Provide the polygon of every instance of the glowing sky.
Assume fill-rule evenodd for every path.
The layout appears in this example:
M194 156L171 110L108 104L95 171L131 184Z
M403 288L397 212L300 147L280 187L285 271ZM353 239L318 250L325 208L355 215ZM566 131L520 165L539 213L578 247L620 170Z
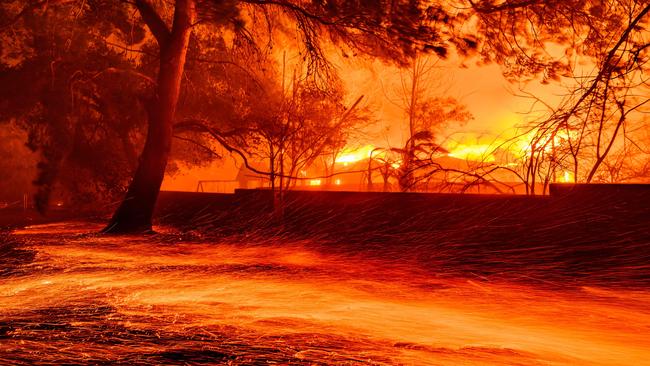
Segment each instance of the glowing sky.
M430 90L430 95L445 95L454 97L466 105L475 118L463 126L451 126L449 133L462 132L467 134L466 138L486 134L493 136L501 134L519 124L527 117L523 115L530 109L531 100L513 94L518 92L519 85L510 83L504 78L498 65L459 67L456 61L439 62L440 68L435 72L442 80ZM400 145L405 139L407 125L403 112L387 99L394 99L394 89L391 95L391 86L399 82L399 68L376 62L369 65L365 63L339 65L340 73L344 76L350 96L355 98L362 94L367 96L366 102L372 109L377 108L376 115L379 121L374 130L390 129L388 136L390 145ZM547 101L557 102L561 88L556 85L543 85L538 82L532 82L522 87ZM381 138L376 144L386 143L385 138Z

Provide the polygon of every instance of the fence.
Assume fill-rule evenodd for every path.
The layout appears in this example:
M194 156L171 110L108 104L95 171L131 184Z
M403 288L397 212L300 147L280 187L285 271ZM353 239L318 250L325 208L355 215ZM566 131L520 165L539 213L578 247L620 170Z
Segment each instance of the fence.
M234 193L235 189L240 188L238 180L200 180L197 184L196 192L226 193Z

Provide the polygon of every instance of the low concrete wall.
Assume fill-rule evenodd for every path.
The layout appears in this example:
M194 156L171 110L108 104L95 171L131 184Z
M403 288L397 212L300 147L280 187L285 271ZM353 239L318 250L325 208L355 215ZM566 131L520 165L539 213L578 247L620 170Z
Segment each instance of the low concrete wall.
M285 229L321 234L367 232L377 231L393 233L400 232L426 231L432 228L456 228L493 223L502 227L524 227L528 230L537 227L561 227L572 223L583 222L585 227L574 227L575 230L587 230L597 224L618 231L643 223L650 224L650 186L642 185L551 185L551 196L405 193L319 191L287 191L282 225ZM161 192L157 210L158 219L188 226L221 228L232 227L250 228L257 225L264 227L277 225L277 217L273 211L273 196L270 190L240 190L232 194L199 193L189 192Z
M376 255L397 260L415 260L437 272L482 275L509 275L517 277L516 272L545 279L551 273L573 279L585 276L604 282L624 282L650 284L650 195L646 186L584 187L555 186L551 196L536 197L493 195L467 195L408 193L288 191L283 219L279 220L272 207L272 192L265 190L239 190L234 194L219 194L176 192L161 192L158 208L158 219L189 228L225 235L240 233L270 241L278 234L305 238L317 246L327 245L323 250Z

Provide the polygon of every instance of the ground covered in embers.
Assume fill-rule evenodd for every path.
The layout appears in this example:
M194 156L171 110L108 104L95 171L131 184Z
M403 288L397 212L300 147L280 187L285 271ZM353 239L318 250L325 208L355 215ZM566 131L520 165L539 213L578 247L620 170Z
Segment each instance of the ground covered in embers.
M269 237L243 236L215 239L198 239L159 227L163 234L140 237L95 235L101 226L78 221L29 227L4 234L0 265L0 364L99 363L148 364L152 363L309 364L549 365L650 365L650 292L635 284L607 287L584 276L565 287L562 275L549 273L548 281L538 275L525 282L525 267L519 271L515 282L501 276L448 273L417 261L412 253L402 256L388 249L384 252L374 247L372 254L357 245L333 250L330 243ZM434 258L436 253L421 253ZM426 251L426 244L416 250Z

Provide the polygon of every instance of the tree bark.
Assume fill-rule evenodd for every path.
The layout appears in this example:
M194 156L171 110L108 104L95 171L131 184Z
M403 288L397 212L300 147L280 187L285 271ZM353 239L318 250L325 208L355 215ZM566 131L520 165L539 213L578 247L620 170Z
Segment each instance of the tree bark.
M152 216L163 179L171 148L173 123L175 113L180 91L181 80L184 68L194 15L194 0L176 0L172 31L167 30L166 26L154 9L145 0L140 0L135 3L143 18L159 43L160 49L160 63L155 94L147 106L148 118L148 129L146 141L135 174L124 199L103 231L105 233L139 233L152 231Z

